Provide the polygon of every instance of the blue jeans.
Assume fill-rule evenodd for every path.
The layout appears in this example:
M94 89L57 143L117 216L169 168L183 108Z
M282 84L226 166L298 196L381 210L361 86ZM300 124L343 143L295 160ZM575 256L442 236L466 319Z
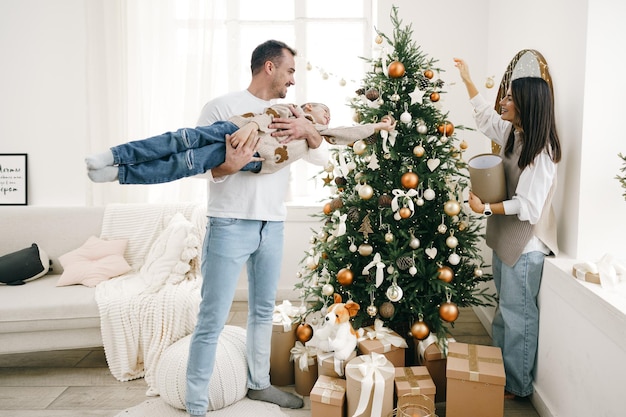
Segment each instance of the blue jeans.
M119 167L119 184L152 184L163 183L177 180L181 178L201 174L223 163L225 159L225 135L234 133L239 128L231 122L219 121L211 125L193 128L185 128L141 140L128 142L111 148L114 158L114 163ZM249 163L240 170L258 172L261 168L261 161Z
M533 393L533 381L538 341L539 319L539 311L537 301L541 280L545 254L537 251L523 254L513 267L506 265L493 252L493 277L499 297L499 301L492 324L492 333L494 345L502 349L506 379L505 389L511 393L521 397L525 397Z
M188 413L195 415L205 415L208 407L208 388L214 365L218 339L228 317L239 275L245 262L247 267L248 283L247 351L248 377L248 389L262 389L270 387L269 368L273 313L277 286L280 275L283 247L284 222L276 222L210 217L203 248L202 267L203 282L201 290L202 299L197 322L191 341L187 371L186 405Z

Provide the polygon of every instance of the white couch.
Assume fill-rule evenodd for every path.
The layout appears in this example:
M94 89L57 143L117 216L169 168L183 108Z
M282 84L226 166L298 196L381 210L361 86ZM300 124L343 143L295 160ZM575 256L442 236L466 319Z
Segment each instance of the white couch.
M58 257L83 245L90 236L101 236L105 207L49 207L27 206L2 206L0 210L0 256L36 244L49 255L53 268L47 275L20 286L0 286L0 354L94 347L103 345L99 309L94 297L96 289L80 285L57 287L56 284L62 271ZM138 211L143 205L136 205Z

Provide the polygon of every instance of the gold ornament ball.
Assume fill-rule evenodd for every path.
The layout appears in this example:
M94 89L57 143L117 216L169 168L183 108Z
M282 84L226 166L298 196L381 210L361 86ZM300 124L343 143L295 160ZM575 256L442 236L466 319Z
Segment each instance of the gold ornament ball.
M394 61L389 64L388 71L389 77L394 78L399 78L405 75L405 68L403 64L398 61Z
M375 38L375 43L378 44L382 44L383 40L383 39L381 35L377 35Z
M300 323L296 329L296 339L302 343L304 344L305 343L312 339L313 335L313 328L307 323Z
M493 88L495 84L494 78L492 77L488 77L485 83L486 88Z
M453 248L452 249L458 246L458 240L455 236L452 235L446 238L446 244L449 248Z
M349 286L353 283L354 276L353 272L348 268L342 268L337 274L337 280L339 284L345 287L345 286Z
M384 237L385 241L385 242L389 243L393 242L394 238L394 236L391 232L387 232Z
M404 188L409 189L413 189L417 187L419 183L419 178L417 174L413 172L409 171L409 172L404 173L401 178L401 183Z
M423 340L427 338L430 333L430 330L427 324L420 320L417 321L412 324L410 331L413 337L419 340Z
M440 99L440 94L437 92L433 92L430 94L430 98L431 102L438 102Z
M353 149L354 153L358 155L362 155L366 150L367 148L367 144L362 140L357 140L353 145Z
M369 305L366 309L367 314L371 317L375 317L378 313L378 308L374 305Z
M449 267L447 266L443 266L439 268L438 269L438 279L439 279L444 282L449 283L453 280L454 274L453 270Z
M369 244L365 243L360 245L359 244L358 251L361 256L370 256L373 251L373 247Z
M429 79L432 79L434 75L434 72L432 70L428 69L429 70L424 71L424 76Z
M444 211L449 217L455 216L459 214L461 210L461 206L458 201L454 200L448 200L444 205Z
M323 210L324 214L329 215L332 213L332 208L330 203L326 203L323 208Z
M395 312L395 308L391 302L385 302L380 306L379 311L380 316L387 319L392 317L393 316Z
M362 186L359 189L358 193L360 198L364 200L368 200L373 196L374 192L373 188L370 185L366 184Z
M445 122L445 123L439 125L437 128L438 133L442 135L443 135L445 131L445 135L449 137L453 134L454 130L454 125L449 122Z
M482 277L483 273L482 269L478 268L477 267L474 271L474 276L478 278Z
M411 217L411 213L412 214L410 209L406 207L403 207L398 211L400 218L405 219Z
M449 322L453 322L457 319L459 315L459 311L458 307L455 303L451 302L446 302L440 305L439 314L442 320Z
M417 157L421 157L424 155L425 151L424 147L420 145L416 145L413 150L413 154Z
M464 140L462 140L459 146L461 150L466 150L468 147L468 143Z

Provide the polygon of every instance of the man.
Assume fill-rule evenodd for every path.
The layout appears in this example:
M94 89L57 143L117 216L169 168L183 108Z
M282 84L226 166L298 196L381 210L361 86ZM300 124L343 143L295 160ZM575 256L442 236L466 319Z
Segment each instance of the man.
M289 408L300 408L304 404L299 397L282 391L270 385L269 368L272 322L276 291L280 273L283 248L283 223L286 216L285 198L288 187L289 171L284 169L272 174L262 175L237 171L252 160L259 140L254 132L249 138L238 138L239 146L233 147L230 142L241 132L235 132L226 142L226 161L210 171L209 178L208 209L209 221L203 249L202 266L202 299L197 324L192 337L187 372L187 412L191 415L205 415L208 405L208 385L213 370L217 341L229 314L238 278L243 265L247 265L249 306L247 328L248 398L270 402ZM253 52L251 61L252 79L247 89L214 99L204 106L198 124L205 125L247 112L260 112L271 105L271 100L286 97L288 87L295 84L295 51L284 43L271 40L258 46ZM270 128L281 129L273 134L283 140L303 139L307 141L309 151L304 159L322 166L328 161L328 149L322 138L309 121L302 116L294 119L276 118Z

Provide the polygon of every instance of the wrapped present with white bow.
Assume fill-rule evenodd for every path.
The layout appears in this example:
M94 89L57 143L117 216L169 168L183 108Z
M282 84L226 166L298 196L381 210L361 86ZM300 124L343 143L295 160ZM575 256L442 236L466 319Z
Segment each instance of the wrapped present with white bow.
M405 367L405 350L408 346L406 340L397 333L390 329L384 326L384 322L377 318L373 326L362 328L357 331L358 339L358 350L360 354L365 355L369 354L373 352L382 354L396 367Z
M317 355L317 350L315 347L306 345L297 340L294 347L291 350L291 355L290 359L294 362L295 367L294 371L295 383L295 391L299 394L305 396L309 396L315 383L318 378Z
M296 336L295 332L297 325L294 319L300 312L300 308L292 305L287 299L280 304L275 306L273 317L273 322L271 344L270 371L270 378L272 385L280 386L291 385L295 383L294 367L294 363L290 360L291 348L295 346Z
M616 287L621 283L626 281L626 266L619 262L610 254L605 254L597 263L589 262L582 262L573 265L573 276L580 280L593 283L598 284L607 289L612 289Z
M311 407L311 417L345 417L345 409L346 381L342 379L330 377L324 375L320 375L313 388L310 393Z
M393 411L394 389L394 380L395 372L393 364L382 354L372 353L371 354L358 356L350 361L346 366L347 412L347 417L386 417Z
M318 376L326 376L345 379L345 368L348 362L355 358L358 354L354 350L346 360L338 360L333 352L326 352L318 351L317 357L318 365Z

